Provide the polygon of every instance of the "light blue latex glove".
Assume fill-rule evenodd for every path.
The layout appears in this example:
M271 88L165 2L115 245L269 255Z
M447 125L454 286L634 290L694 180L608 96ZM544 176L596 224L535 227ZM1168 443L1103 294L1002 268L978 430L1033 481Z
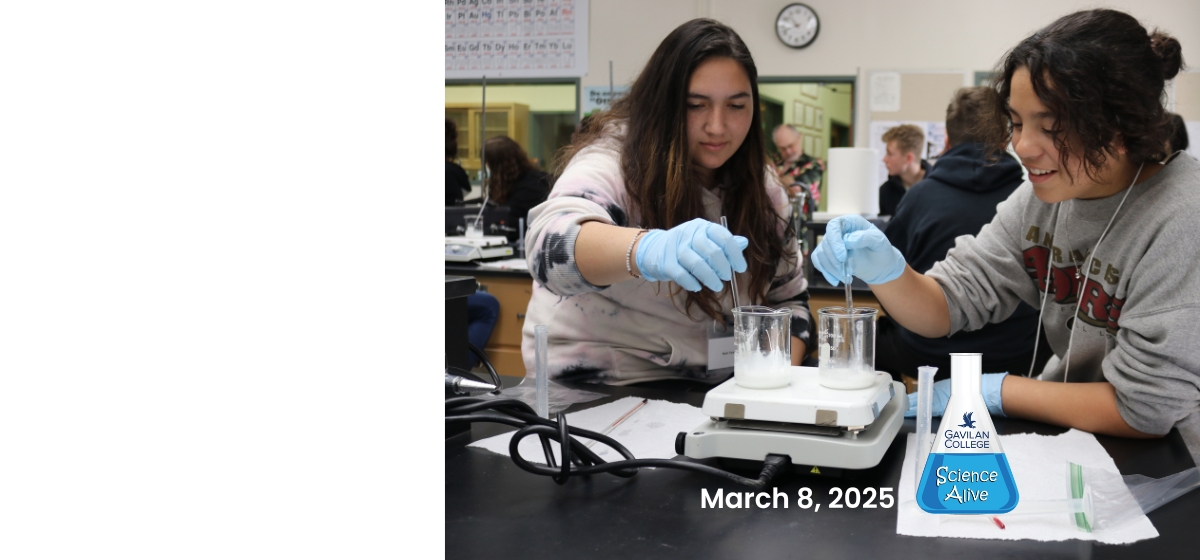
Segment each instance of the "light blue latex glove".
M838 286L842 282L849 282L851 276L857 277L870 284L882 284L896 279L903 273L906 263L902 254L891 245L884 233L861 216L847 215L829 221L823 240L811 255L812 262L831 285Z
M991 415L1006 416L1002 407L1001 392L1004 379L1009 373L993 373L981 375L981 390L985 404ZM951 379L944 379L935 383L933 387L932 404L932 416L939 417L943 415L947 406L951 393ZM908 394L909 405L904 417L916 417L918 393Z
M732 235L726 228L702 218L698 218L667 230L652 230L642 236L636 251L636 262L641 274L646 280L655 282L667 280L673 281L686 290L694 292L701 290L702 284L715 292L720 292L723 287L722 280L729 281L732 277L732 272L743 272L748 268L742 252L749 244L745 237Z

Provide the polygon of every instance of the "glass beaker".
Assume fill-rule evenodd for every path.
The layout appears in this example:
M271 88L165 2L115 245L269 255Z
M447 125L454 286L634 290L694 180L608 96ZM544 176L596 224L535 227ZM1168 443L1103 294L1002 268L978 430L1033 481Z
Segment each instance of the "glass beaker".
M470 238L479 238L483 237L483 218L480 216L464 216L465 226L465 237Z
M876 325L878 310L873 308L855 308L849 313L845 307L829 307L818 310L819 372L819 382L822 386L834 389L859 389L871 386L874 382L876 374L874 364Z
M753 389L773 389L789 386L791 378L791 347L790 324L792 313L790 308L775 309L763 306L744 306L733 309L735 330L734 377L737 386Z

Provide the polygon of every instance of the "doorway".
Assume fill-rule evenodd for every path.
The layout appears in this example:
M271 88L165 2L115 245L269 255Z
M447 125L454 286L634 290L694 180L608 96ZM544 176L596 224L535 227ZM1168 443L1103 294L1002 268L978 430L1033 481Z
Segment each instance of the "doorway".
M802 152L813 158L825 161L830 147L848 147L853 145L853 105L855 81L855 76L835 77L760 77L759 82L760 106L767 152L772 161L779 161L779 151L774 142L773 133L776 127L782 124L790 125L802 134ZM822 176L818 209L826 210L826 178Z

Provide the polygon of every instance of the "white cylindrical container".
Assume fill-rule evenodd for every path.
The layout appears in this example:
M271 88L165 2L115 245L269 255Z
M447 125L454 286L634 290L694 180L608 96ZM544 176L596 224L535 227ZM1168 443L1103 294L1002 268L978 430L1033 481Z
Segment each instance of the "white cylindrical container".
M874 148L829 148L827 159L827 211L834 214L878 214L878 172L880 157Z

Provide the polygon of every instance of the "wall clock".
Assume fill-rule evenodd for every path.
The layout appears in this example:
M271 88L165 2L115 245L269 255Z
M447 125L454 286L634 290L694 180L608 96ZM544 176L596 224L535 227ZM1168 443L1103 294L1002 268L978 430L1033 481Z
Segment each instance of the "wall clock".
M809 6L799 3L794 3L785 7L776 18L776 30L778 38L786 45L793 48L805 48L814 42L820 30L820 23L816 12Z

